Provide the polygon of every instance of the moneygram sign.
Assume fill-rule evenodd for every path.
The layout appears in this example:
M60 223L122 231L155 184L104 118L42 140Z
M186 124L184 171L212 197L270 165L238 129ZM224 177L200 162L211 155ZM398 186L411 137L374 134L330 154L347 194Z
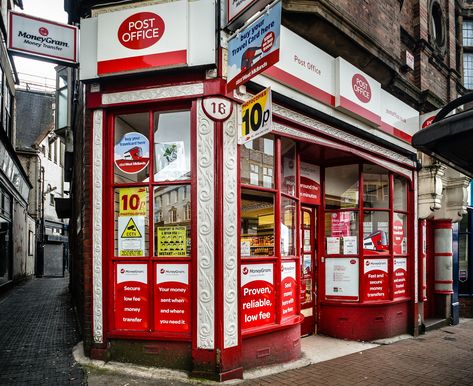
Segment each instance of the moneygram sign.
M63 64L74 64L78 62L77 42L78 36L78 31L76 27L41 19L24 14L10 11L9 16L9 27L8 50L27 56L40 57L53 62Z

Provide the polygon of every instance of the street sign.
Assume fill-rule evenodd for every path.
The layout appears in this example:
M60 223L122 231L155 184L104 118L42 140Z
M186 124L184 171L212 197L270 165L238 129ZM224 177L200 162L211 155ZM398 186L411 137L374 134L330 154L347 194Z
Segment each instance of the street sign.
M272 107L271 88L269 87L242 104L241 127L239 131L239 136L238 143L242 144L264 135L272 131Z

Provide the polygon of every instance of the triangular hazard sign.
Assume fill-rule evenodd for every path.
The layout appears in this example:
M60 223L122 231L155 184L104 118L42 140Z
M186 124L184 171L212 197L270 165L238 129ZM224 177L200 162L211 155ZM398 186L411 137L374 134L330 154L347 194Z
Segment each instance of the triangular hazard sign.
M134 218L130 218L121 236L121 238L141 238L142 236L136 224L133 219Z

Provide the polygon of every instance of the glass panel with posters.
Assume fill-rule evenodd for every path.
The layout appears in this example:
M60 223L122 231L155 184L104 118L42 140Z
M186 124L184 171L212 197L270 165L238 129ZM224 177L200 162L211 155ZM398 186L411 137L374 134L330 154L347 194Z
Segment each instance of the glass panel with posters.
M190 300L191 296L192 216L191 203L192 189L191 150L193 145L191 139L191 110L160 112L149 110L144 112L118 115L114 116L113 168L112 191L113 203L113 256L110 269L113 275L111 293L114 311L110 328L118 335L132 332L138 336L157 337L168 334L190 337L191 325ZM152 136L154 146L150 149L149 140Z

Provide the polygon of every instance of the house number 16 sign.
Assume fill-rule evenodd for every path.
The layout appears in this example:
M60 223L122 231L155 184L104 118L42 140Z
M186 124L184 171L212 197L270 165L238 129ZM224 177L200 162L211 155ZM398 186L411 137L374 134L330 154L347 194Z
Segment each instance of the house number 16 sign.
M202 100L202 106L205 113L209 118L213 120L218 122L220 121L224 121L228 119L232 113L232 102L226 99L217 97L210 97Z

